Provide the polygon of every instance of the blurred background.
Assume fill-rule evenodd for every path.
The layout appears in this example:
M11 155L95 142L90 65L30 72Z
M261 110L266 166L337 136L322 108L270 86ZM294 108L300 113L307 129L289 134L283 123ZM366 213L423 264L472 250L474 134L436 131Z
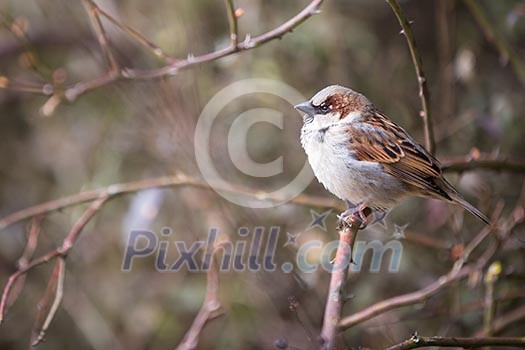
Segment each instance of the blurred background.
M360 91L422 143L423 135L417 82L408 48L395 16L384 0L325 1L322 11L277 41L181 72L174 77L151 80L123 80L81 95L75 102L44 109L48 96L0 89L0 217L52 199L118 183L180 173L201 179L194 152L194 129L203 107L222 88L241 79L260 77L285 82L308 98L326 85L341 84ZM295 259L297 248L286 244L286 232L299 233L299 245L313 239L329 242L337 238L335 209L327 219L328 229L306 229L312 220L311 209L323 214L328 209L288 204L268 209L251 209L232 204L210 190L193 188L164 188L113 198L90 222L68 256L63 302L40 349L168 349L177 346L200 308L206 288L206 273L162 273L155 271L155 256L135 260L131 272L120 271L130 229L149 229L171 244L166 260L173 263L178 257L173 240L193 241L206 239L210 227L219 227L221 240L250 242L252 235L242 239L237 232L240 227L279 226L281 231L275 260L277 264ZM524 82L481 30L465 2L451 0L401 1L413 30L427 76L436 133L438 159L469 155L472 151L523 159L525 120ZM323 268L313 273L283 273L280 268L273 272L221 272L219 297L226 314L208 324L200 337L200 349L270 349L287 344L290 349L316 349L330 276ZM0 75L23 81L43 82L60 80L71 83L97 77L107 68L82 2L61 0L0 0ZM408 225L399 272L388 273L388 258L377 273L368 272L369 253L360 273L349 273L350 299L343 312L347 316L377 301L425 287L450 270L459 249L483 228L479 221L455 207L431 200L409 199L387 216L388 228L374 226L360 232L358 240L389 242L396 226ZM210 138L213 162L224 180L256 190L273 191L295 177L306 160L298 139L302 120L287 101L268 94L250 94L229 103L214 124ZM340 348L383 348L406 339L416 331L421 335L472 336L483 328L484 269L421 304L389 312L343 332ZM223 1L182 1L99 0L98 5L178 58L202 54L228 45L228 19ZM476 170L446 175L469 200L489 215L502 202L504 217L514 209L523 186L524 174L501 171ZM251 108L271 108L284 114L283 130L262 122L249 129L248 150L254 161L265 163L284 156L284 173L268 178L249 177L236 169L228 155L226 136L237 115ZM495 287L497 317L525 305L525 227L518 225L490 261L500 261L503 271ZM0 349L27 349L39 301L44 292L54 264L46 265L29 272L24 290L0 327ZM257 35L280 25L307 5L308 1L240 0L234 3L245 12L239 19L240 38ZM525 1L476 1L524 66L525 52ZM125 67L152 68L163 64L116 27L103 20L117 61ZM58 246L87 206L80 205L46 215L35 257ZM0 285L4 286L25 246L29 220L0 231ZM499 334L523 336L524 314ZM332 197L314 180L304 193L328 198ZM163 226L173 229L170 237L159 235Z

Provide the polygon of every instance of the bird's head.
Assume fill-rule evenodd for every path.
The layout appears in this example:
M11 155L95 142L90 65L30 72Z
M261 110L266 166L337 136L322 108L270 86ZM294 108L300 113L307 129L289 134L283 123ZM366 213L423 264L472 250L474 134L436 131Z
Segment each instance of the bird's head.
M343 86L336 85L332 85L323 89L314 95L309 101L299 104L294 107L305 114L304 119L305 123L315 121L321 125L325 125L350 122L357 118L361 118L364 112L365 112L373 107L370 101L363 95Z

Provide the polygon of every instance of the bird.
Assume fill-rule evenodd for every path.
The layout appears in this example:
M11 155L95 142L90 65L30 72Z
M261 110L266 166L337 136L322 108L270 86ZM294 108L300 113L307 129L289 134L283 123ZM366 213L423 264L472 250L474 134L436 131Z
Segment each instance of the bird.
M303 124L300 137L301 143L315 176L329 192L346 202L348 209L338 217L343 220L358 213L364 228L368 222L369 209L378 215L383 216L403 199L409 196L433 198L459 205L484 222L490 224L488 217L467 201L444 177L440 162L402 128L383 113L364 95L344 86L332 85L319 90L309 101L298 104L294 108L303 113Z

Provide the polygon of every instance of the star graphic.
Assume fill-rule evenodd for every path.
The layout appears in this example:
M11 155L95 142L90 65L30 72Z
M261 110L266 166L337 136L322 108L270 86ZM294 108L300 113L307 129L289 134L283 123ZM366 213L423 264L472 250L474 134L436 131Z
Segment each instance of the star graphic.
M387 225L385 220L388 213L389 212L374 211L372 214L372 219L368 225L369 227L373 225L378 224L385 229L388 229Z
M289 232L287 232L287 240L285 244L282 246L285 247L291 245L297 248L298 246L297 240L301 233L301 232L298 233L294 235Z
M402 226L398 226L397 224L394 224L395 228L395 230L392 236L392 238L396 239L397 240L404 239L405 237L405 230L409 225L408 223Z
M328 216L332 211L332 209L328 210L321 214L319 214L315 211L311 209L310 212L313 220L310 224L307 229L308 230L315 227L318 227L325 231L327 231L327 229L325 221Z

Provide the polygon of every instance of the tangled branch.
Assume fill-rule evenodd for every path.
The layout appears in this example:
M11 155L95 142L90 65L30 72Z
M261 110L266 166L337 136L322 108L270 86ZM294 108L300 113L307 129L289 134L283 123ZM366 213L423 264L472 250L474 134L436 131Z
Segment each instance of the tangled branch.
M386 312L395 309L405 306L417 304L423 302L432 296L440 292L450 285L467 277L473 272L483 269L505 239L507 239L514 227L524 221L524 209L521 197L516 207L505 220L499 220L503 206L501 205L495 211L491 219L494 224L483 228L467 246L462 255L455 263L450 271L446 274L440 277L428 286L420 290L380 301L354 314L342 318L339 324L339 330L345 330ZM492 233L496 231L498 227L502 227L499 238L488 247L483 255L481 255L475 263L464 266L472 252Z
M290 19L279 26L255 37L248 36L242 41L238 41L238 34L237 17L240 12L236 11L233 0L226 1L230 30L230 46L198 56L189 53L185 59L178 59L167 54L159 47L147 39L132 27L122 23L103 10L92 0L83 0L94 29L101 50L108 62L107 72L91 80L79 82L68 86L52 83L43 84L27 82L18 82L0 75L0 88L24 92L35 93L49 96L54 108L64 99L71 103L84 93L123 79L151 79L176 75L182 70L195 67L197 65L209 62L240 52L250 50L273 40L281 38L312 16L318 13L323 0L312 0L305 8ZM159 68L149 69L138 69L127 67L120 67L114 56L112 48L101 20L102 16L114 25L118 27L132 39L140 44L164 61L165 65Z
M30 270L58 258L61 259L65 258L72 247L85 227L101 208L108 198L107 196L103 196L93 202L74 225L64 240L61 246L35 259L31 260L26 264L18 268L16 272L11 275L3 291L2 297L0 301L0 324L4 320L10 294L18 279L26 274ZM60 262L55 269L53 275L57 278L52 278L47 289L56 288L56 296L55 301L49 312L49 316L45 320L36 342L40 342L44 335L44 333L51 321L61 300L61 285L64 280L58 277L63 273L64 267ZM43 299L47 299L45 295Z

